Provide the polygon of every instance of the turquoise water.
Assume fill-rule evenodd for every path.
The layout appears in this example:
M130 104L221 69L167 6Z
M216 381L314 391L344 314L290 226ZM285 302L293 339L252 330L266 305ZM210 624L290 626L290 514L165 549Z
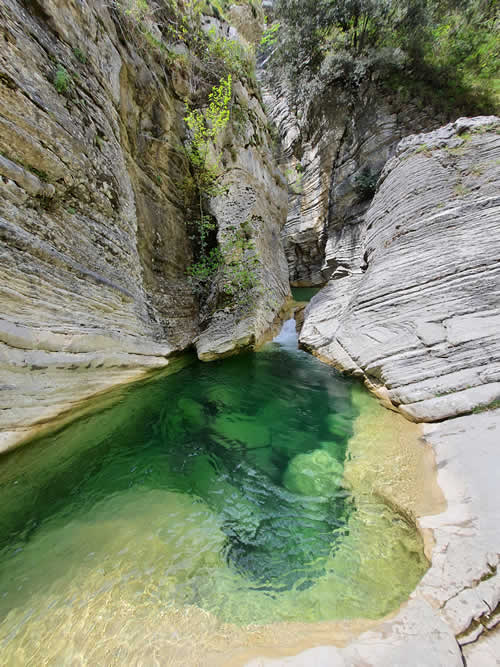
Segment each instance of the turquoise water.
M125 604L146 610L148 619L167 609L199 608L226 622L239 624L321 620L381 615L403 600L427 567L416 532L376 499L361 512L343 478L349 443L360 409L353 397L354 383L298 349L292 320L275 341L256 353L207 364L194 363L181 371L120 392L118 398L53 435L13 453L4 460L0 474L0 646L13 651L42 627L47 631L54 609L79 610L97 607L109 609ZM394 580L376 581L362 570L365 558L354 552L360 526L376 524L369 512L378 519L387 512L388 536L372 538L379 557L388 560L395 554L386 545L394 543L402 560Z
M311 288L292 288L291 290L292 296L294 300L300 302L309 301L320 291L321 287L313 287Z

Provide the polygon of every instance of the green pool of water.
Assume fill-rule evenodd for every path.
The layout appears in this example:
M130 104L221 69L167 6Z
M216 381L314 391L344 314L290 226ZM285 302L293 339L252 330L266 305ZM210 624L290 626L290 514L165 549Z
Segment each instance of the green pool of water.
M309 301L320 291L321 287L314 287L312 288L292 288L291 290L292 296L295 301L302 302Z
M125 604L135 618L139 609L148 628L167 611L198 608L226 622L240 625L380 616L398 606L413 588L427 567L416 530L374 496L357 504L355 492L344 482L344 465L349 458L349 443L364 403L354 399L359 389L349 380L298 349L291 323L277 340L258 352L210 364L193 363L180 372L121 391L119 397L53 435L6 456L0 470L0 646L7 656L43 636L50 641L51 620L60 612L74 624L117 613Z

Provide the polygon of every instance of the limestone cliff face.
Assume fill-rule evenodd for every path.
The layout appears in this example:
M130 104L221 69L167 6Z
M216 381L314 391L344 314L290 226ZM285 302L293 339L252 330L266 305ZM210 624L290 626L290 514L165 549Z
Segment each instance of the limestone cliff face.
M446 121L437 114L410 103L402 104L396 97L368 82L357 91L356 101L340 89L331 89L320 98L302 101L300 109L291 109L286 91L268 91L265 100L282 140L284 159L283 167L289 179L289 212L283 235L292 286L323 285L333 274L342 275L357 267L358 252L363 234L362 224L372 196L368 184L375 183L387 160L393 155L400 140L411 133L438 127Z
M332 279L307 307L300 339L302 345L338 367L358 374L407 417L416 421L434 421L470 412L475 408L491 404L500 398L500 312L498 308L500 235L500 155L499 118L481 117L476 119L461 119L434 132L408 137L399 143L396 154L384 168L375 197L366 215L363 234L355 257L361 268L340 279Z
M197 300L186 277L186 269L193 259L186 226L181 183L189 167L180 147L184 132L184 98L190 86L179 71L152 61L125 33L107 3L70 0L5 0L1 5L2 45L0 52L0 176L1 292L0 353L3 447L18 441L34 424L52 417L84 397L118 382L129 380L148 369L167 365L169 356L192 345L200 334ZM255 342L279 310L289 291L284 254L278 235L286 215L286 190L273 162L265 116L255 93L239 85L234 102L252 109L244 134L227 137L234 144L226 157L229 193L213 204L225 224L253 217L257 247L278 259L264 275L269 285L249 316L233 311L204 315L201 349L206 358ZM58 92L54 84L59 73L63 80Z

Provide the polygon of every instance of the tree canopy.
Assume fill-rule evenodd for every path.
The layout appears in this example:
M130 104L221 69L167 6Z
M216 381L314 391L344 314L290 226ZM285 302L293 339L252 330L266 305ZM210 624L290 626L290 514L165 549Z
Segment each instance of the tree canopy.
M375 74L387 80L400 73L402 81L426 83L442 89L450 99L450 89L464 104L468 95L479 106L494 108L498 96L499 78L498 0L276 0L274 17L279 26L279 37L275 41L270 62L271 74L285 76L296 96L307 95L335 83L352 90Z

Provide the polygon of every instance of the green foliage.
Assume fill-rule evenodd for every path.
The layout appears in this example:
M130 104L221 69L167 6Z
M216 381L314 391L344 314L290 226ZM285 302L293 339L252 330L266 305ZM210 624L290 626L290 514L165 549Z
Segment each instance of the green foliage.
M73 49L73 53L75 57L80 63L85 64L87 61L87 56L84 51L83 51L78 47L74 47Z
M374 196L379 175L379 173L374 172L373 173L369 167L364 167L356 176L354 180L355 182L355 189L362 199L370 199Z
M192 108L186 103L187 114L184 118L189 131L189 139L185 149L192 168L192 175L200 203L200 218L203 218L203 197L217 195L217 182L219 175L220 150L210 151L227 125L230 115L230 105L232 94L232 78L229 73L227 78L222 80L219 85L213 87L208 97L208 106L205 110Z
M219 34L214 27L207 33L202 27L204 11L223 19L225 10L233 3L215 0L111 0L111 6L114 10L115 19L121 28L124 39L133 42L138 50L145 56L153 56L159 61L169 66L175 65L183 70L189 79L197 103L202 105L211 87L230 74L236 77L255 80L255 59L252 50L246 48L237 41L229 39ZM184 48L188 53L178 53Z
M202 289L206 284L214 279L223 264L223 257L220 248L216 247L203 254L200 259L189 266L187 270L188 275L192 278L198 290Z
M124 10L126 15L132 16L135 20L140 21L145 19L149 13L149 6L147 0L132 0L131 2L125 3L129 5Z
M190 99L186 101L186 113L184 118L188 132L183 148L189 163L189 173L178 186L184 199L189 236L192 242L194 260L188 270L192 283L202 298L208 296L212 282L216 282L219 291L228 298L239 298L243 291L249 291L256 279L251 270L254 260L250 241L235 232L220 234L218 239L216 220L208 213L209 200L224 193L226 189L221 184L222 135L229 121L232 107L232 78L244 79L257 87L255 76L255 56L252 48L246 48L238 41L229 39L215 28L203 30L203 12L221 19L233 4L249 4L255 17L261 10L259 0L110 0L115 20L121 29L123 39L133 42L142 55L157 63L180 68L190 85ZM240 124L242 128L248 118L248 109L240 108Z
M202 295L206 293L211 284L216 282L223 296L221 305L226 306L231 304L242 305L249 305L255 295L255 290L260 284L257 268L260 263L253 239L248 238L246 230L246 222L238 228L233 226L221 233L221 245L208 249L205 245L205 250L196 262L189 267L187 271L193 282L195 289ZM204 230L207 239L208 233L216 229L213 221Z
M213 233L217 231L217 226L212 216L202 214L191 222L191 227L192 233L189 238L194 242L198 249L198 256L201 258L202 264L209 252L210 240L214 235Z
M250 119L250 114L248 106L242 99L239 103L235 105L232 110L232 124L233 130L236 135L242 136L248 123Z
M110 5L114 11L114 15L125 39L133 42L138 50L145 55L151 53L166 59L169 64L177 59L178 55L174 49L179 44L188 44L193 52L200 51L203 38L201 27L201 20L203 0L111 0Z
M191 176L183 184L185 196L198 200L199 214L190 223L191 235L196 251L197 259L188 269L188 273L194 281L197 289L202 292L224 264L224 253L217 247L213 247L213 241L216 236L216 224L213 218L205 213L205 199L221 194L223 190L218 182L220 176L219 167L221 152L216 143L229 122L232 91L232 77L229 73L219 84L213 87L208 97L208 106L204 109L193 109L187 103L185 120L189 133L189 138L184 150L190 162Z
M219 134L224 130L228 122L230 113L229 108L232 91L232 76L229 74L226 79L221 81L219 86L214 86L209 95L209 104L208 109L204 115L199 109L193 110L188 109L188 113L185 118L188 128L193 132L193 144L197 147L206 145L207 141L216 139Z
M252 55L240 42L228 39L223 36L217 36L216 28L211 28L208 34L208 38L207 48L204 55L204 61L206 65L224 75L230 72L234 77L243 78L251 76L255 66L254 60Z
M205 0L203 7L203 12L211 14L220 20L225 20L225 9L229 8L222 6L227 3L222 3L217 0Z
M233 226L226 230L222 242L222 253L224 260L222 271L222 289L225 295L236 298L239 303L248 302L251 298L251 290L259 285L259 280L256 269L260 262L253 240L247 236L247 223L238 228Z
M72 89L73 83L71 76L65 68L61 65L59 65L56 71L54 78L54 86L56 90L59 94L66 94Z
M438 15L430 33L430 38L426 44L425 57L426 64L446 80L450 80L455 89L453 96L456 102L467 90L480 99L480 103L487 108L488 98L500 102L500 41L498 37L500 29L500 20L498 12L498 2L494 0L469 0L456 7L452 6L445 16Z
M262 36L260 44L263 47L268 47L272 46L276 43L278 36L278 32L281 24L278 22L274 22L267 26L267 16L266 18L266 27Z
M303 188L303 169L300 162L293 167L286 170L285 173L289 186L289 188L292 193L297 195L302 194Z
M28 166L28 170L35 174L41 181L45 182L49 182L50 180L48 173L43 170L41 170L32 166Z
M450 105L467 113L488 112L494 111L494 99L500 89L499 68L499 32L498 0L336 0L277 0L275 7L276 20L280 23L279 36L272 53L270 73L275 82L286 77L297 100L308 99L334 84L353 95L359 86L376 76L379 81L389 82L398 89L408 88L412 96L425 97L425 102L448 98Z

